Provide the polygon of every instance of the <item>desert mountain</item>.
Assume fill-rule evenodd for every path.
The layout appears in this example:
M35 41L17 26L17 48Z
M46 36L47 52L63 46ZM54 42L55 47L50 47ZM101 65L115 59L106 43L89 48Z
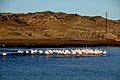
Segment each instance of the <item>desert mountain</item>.
M0 39L71 39L75 40L84 39L106 39L106 19L100 16L83 16L76 14L67 14L62 12L58 12L44 11L46 12L42 12L28 13L27 14L21 13L17 14L13 13L0 13ZM118 37L120 36L120 20L107 20L108 32L108 34L113 36Z

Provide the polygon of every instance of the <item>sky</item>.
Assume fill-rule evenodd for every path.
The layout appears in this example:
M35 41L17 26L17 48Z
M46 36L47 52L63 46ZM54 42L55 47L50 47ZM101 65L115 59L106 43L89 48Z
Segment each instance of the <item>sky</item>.
M119 10L120 5L118 4L120 4L120 0L0 0L0 13L5 12L20 13L37 12L47 11L60 12L70 13L77 14L84 16L99 16L97 15L104 17L106 16L106 11L108 14L108 19L116 20L120 20L120 8Z

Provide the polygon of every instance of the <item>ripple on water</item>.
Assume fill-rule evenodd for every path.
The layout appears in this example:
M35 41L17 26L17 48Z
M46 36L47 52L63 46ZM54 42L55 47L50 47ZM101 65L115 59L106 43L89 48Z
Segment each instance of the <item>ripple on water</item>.
M32 57L30 56L17 56L5 57L7 58L0 57L0 80L119 80L120 78L120 68L119 70L120 62L120 53L119 55L120 50L119 48L107 47L99 47L99 48L107 50L108 52L107 56L97 57L89 57L71 58L48 58L37 56ZM17 50L16 48L15 50Z

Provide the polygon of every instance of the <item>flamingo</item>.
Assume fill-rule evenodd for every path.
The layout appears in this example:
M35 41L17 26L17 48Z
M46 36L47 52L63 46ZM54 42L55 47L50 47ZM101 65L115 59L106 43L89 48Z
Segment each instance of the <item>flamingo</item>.
M4 56L8 55L4 52L4 53L1 54Z

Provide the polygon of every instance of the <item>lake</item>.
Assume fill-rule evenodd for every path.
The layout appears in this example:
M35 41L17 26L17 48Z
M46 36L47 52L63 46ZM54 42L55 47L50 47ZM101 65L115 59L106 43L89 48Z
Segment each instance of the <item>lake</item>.
M114 47L106 46L108 47L101 46L103 47L89 47L92 48L97 48L102 50L106 50L108 52L106 56L92 56L88 57L88 56L76 58L49 58L38 56L39 55L34 56L30 56L26 55L22 56L12 56L0 57L0 80L119 80L120 78L120 47ZM0 54L2 54L2 52L6 52L7 54L11 53L15 54L17 50L23 49L21 50L37 49L46 50L46 48L34 48L11 47L7 48L0 48ZM75 47L69 47L65 49L74 49ZM60 49L58 48L49 48L52 49ZM81 47L76 47L78 48L83 48Z

